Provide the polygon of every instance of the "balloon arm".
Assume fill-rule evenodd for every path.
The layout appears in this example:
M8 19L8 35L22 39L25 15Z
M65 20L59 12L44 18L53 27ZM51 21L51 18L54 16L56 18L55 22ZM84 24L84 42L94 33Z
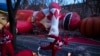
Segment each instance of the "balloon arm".
M58 15L60 14L57 9L54 8L50 10L52 13L52 18L51 23L51 27L48 35L53 35L58 36L59 34L58 23L59 25L59 16Z

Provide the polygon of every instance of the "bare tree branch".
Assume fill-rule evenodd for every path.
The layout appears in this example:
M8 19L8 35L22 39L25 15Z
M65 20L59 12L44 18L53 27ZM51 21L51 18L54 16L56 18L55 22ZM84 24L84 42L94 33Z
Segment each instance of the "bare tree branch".
M14 13L15 15L20 4L20 1L22 0L17 0L17 3L16 1L14 9Z
M8 9L8 13L10 25L10 30L13 35L14 39L13 40L13 44L16 49L16 21L15 17L18 6L20 4L20 0L17 0L17 1L14 8L13 8L12 4L12 0L6 0L7 5Z

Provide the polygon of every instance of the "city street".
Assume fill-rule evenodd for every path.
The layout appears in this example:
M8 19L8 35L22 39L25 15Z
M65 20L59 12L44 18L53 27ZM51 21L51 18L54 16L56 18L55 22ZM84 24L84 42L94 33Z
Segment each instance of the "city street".
M27 49L31 50L35 52L37 52L37 50L40 44L39 45L40 41L47 40L44 38L40 38L35 36L29 35L18 35L17 38L16 45L17 49L16 50L17 52L22 50ZM100 56L100 47L99 49L100 46L89 45L80 43L72 42L71 42L67 45L69 46L63 46L62 51L61 49L58 53L57 51L57 56L66 56L66 53L69 51L74 50L72 49L78 46L82 46L80 45L88 47L88 50L91 54L91 56ZM51 51L49 50L40 50L40 52L42 55L51 56Z

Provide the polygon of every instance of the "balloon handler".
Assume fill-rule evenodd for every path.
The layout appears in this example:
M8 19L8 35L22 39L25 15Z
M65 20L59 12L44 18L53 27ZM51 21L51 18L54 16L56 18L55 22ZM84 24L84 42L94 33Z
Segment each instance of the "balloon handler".
M7 19L7 15L8 13L4 11L0 10L0 40L1 52L1 56L6 56L7 52L9 56L14 56L14 50L12 44L13 37L11 33L9 33L11 32L6 29L6 24L8 23Z

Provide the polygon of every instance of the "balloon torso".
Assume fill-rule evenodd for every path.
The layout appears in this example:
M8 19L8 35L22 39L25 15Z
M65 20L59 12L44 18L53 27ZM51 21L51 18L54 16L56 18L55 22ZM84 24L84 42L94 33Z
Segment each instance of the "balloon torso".
M35 20L37 20L35 22L37 26L43 29L48 30L50 28L51 22L51 15L49 11L49 9L44 9L40 11L36 14Z

